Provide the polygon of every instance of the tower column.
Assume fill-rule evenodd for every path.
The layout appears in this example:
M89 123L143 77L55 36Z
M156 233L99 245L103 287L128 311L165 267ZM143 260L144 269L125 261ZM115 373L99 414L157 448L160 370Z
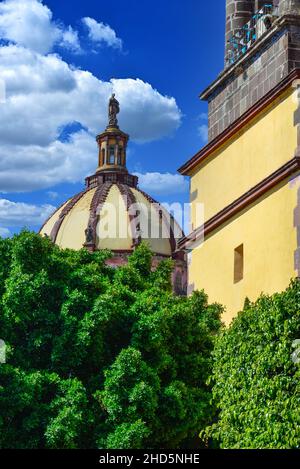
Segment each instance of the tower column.
M226 0L226 21L225 44L225 56L226 58L230 46L228 42L231 37L232 37L236 30L242 28L250 19L255 10L255 0L246 0L242 1L238 0Z

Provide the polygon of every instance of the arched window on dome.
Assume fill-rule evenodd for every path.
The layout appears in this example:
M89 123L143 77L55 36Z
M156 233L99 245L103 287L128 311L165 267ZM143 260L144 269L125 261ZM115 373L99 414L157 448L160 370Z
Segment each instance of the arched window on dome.
M103 148L101 152L102 156L101 157L100 167L101 166L105 164L105 149Z
M109 149L108 160L108 164L112 164L111 165L115 164L115 148L114 146L110 146Z

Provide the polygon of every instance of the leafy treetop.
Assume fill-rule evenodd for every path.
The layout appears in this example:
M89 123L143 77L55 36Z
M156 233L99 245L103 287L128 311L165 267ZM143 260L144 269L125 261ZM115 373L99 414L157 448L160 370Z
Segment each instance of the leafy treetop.
M27 231L11 239L0 240L0 336L7 344L7 363L0 365L0 448L173 448L190 444L199 430L209 423L212 410L210 402L210 389L207 383L212 364L211 354L215 338L220 326L221 306L208 305L204 292L194 293L189 299L173 296L170 279L173 266L170 260L163 261L154 272L151 268L152 255L146 244L141 244L130 257L127 265L117 269L108 268L106 261L111 254L104 251L97 252L61 250L48 239Z

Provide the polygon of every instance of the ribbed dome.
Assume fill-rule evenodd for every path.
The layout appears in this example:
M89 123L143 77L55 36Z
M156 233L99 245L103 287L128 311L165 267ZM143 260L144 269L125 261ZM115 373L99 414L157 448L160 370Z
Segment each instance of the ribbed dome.
M152 264L154 269L163 257L171 257L176 261L173 273L173 283L174 291L179 294L185 294L187 285L187 269L185 253L177 250L177 240L183 237L183 232L173 218L166 209L138 188L138 177L128 173L126 165L126 152L129 136L119 129L117 115L120 110L119 103L113 94L109 101L108 112L108 127L96 139L98 146L98 165L96 173L86 178L86 186L84 190L70 199L63 205L48 219L40 230L40 235L47 235L60 247L78 250L84 247L90 251L107 249L113 252L113 257L107 262L111 265L116 266L124 265L128 261L128 256L142 240L147 241L154 254Z
M155 254L165 256L172 256L176 249L176 239L182 238L183 234L179 226L163 207L142 191L124 184L108 182L104 182L98 186L86 189L69 200L50 217L41 229L40 233L49 237L62 248L80 249L85 245L93 250L108 249L118 253L132 251L141 240L146 240Z

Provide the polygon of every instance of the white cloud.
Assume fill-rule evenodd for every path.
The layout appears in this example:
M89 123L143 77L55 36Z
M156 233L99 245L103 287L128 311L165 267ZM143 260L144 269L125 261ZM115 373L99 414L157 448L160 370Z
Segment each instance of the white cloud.
M178 107L175 98L162 95L148 83L146 83L139 79L113 79L111 82L113 91L121 103L120 123L135 141L144 142L156 140L173 133L181 125L181 112Z
M111 47L118 49L122 49L122 39L118 38L116 33L110 26L105 24L101 22L98 22L94 19L90 17L86 17L81 19L83 23L88 29L88 35L90 40L96 43L105 44Z
M95 169L97 157L97 149L94 136L107 125L107 105L110 94L115 92L121 104L120 124L124 131L128 132L133 140L142 142L159 139L174 132L181 123L181 113L174 98L163 96L149 84L137 79L114 79L109 82L101 81L88 71L83 71L70 66L55 54L45 56L20 46L11 45L0 47L0 77L6 82L6 103L1 105L0 122L0 191L20 191L51 187L57 183L65 181L73 182L82 181L83 177ZM84 129L72 135L68 142L62 142L58 140L62 128L73 122L80 123Z
M79 37L79 33L70 26L65 26L62 22L54 21L52 11L40 0L4 0L0 2L0 36L4 39L12 43L28 48L33 51L43 54L51 52L55 46L63 47L74 53L78 53L82 52ZM117 37L116 33L110 26L89 17L85 17L82 21L88 29L88 36L90 40L96 43L119 49L122 49L122 40Z
M47 195L49 198L50 199L54 201L55 200L59 197L59 193L54 191L49 191L48 190Z
M79 38L78 31L76 31L70 26L67 27L62 33L62 39L60 43L61 46L65 48L70 50L72 52L77 53L81 52L81 48Z
M10 234L11 234L9 229L0 227L0 237L5 238L10 236Z
M63 182L83 182L84 176L90 174L95 170L97 157L97 153L95 141L87 132L81 131L72 135L69 141L64 143L56 140L43 147L38 145L19 146L19 145L14 146L8 145L3 148L3 154L8 156L0 160L0 187L2 192L18 192L36 190L53 186L55 184ZM13 148L14 153L11 153Z
M149 84L137 79L113 79L109 82L103 81L87 71L82 70L68 64L59 55L47 52L56 44L61 44L78 52L80 47L77 32L70 27L66 28L55 22L48 7L38 0L5 0L0 3L0 39L5 38L14 43L0 45L0 83L5 83L6 101L0 104L0 192L13 192L47 188L62 182L81 182L85 176L94 171L97 163L97 149L95 137L107 125L107 106L109 97L113 91L121 103L120 125L123 130L130 134L132 140L139 142L153 141L171 134L181 125L181 113L174 98L162 95ZM60 135L65 127L77 122L77 127L66 141L60 141ZM112 45L116 36L107 34L107 42Z
M152 173L144 173L146 174L135 173L139 178L139 187L146 192L158 195L167 195L178 194L186 192L189 190L189 184L187 180L182 176L178 174L164 173L154 172Z
M55 207L51 205L42 205L40 206L23 203L18 203L10 201L6 199L0 199L0 214L1 226L2 232L4 229L4 234L8 232L7 227L21 227L33 225L41 225L47 217L51 215L55 209Z
M78 37L71 27L65 28L64 26L53 21L51 10L39 0L5 0L0 3L0 36L4 39L37 52L44 54L52 50L55 44L59 44L68 48L72 45L72 49L78 49L79 46Z
M207 143L208 139L208 126L205 124L198 126L198 134L203 142L206 143Z

